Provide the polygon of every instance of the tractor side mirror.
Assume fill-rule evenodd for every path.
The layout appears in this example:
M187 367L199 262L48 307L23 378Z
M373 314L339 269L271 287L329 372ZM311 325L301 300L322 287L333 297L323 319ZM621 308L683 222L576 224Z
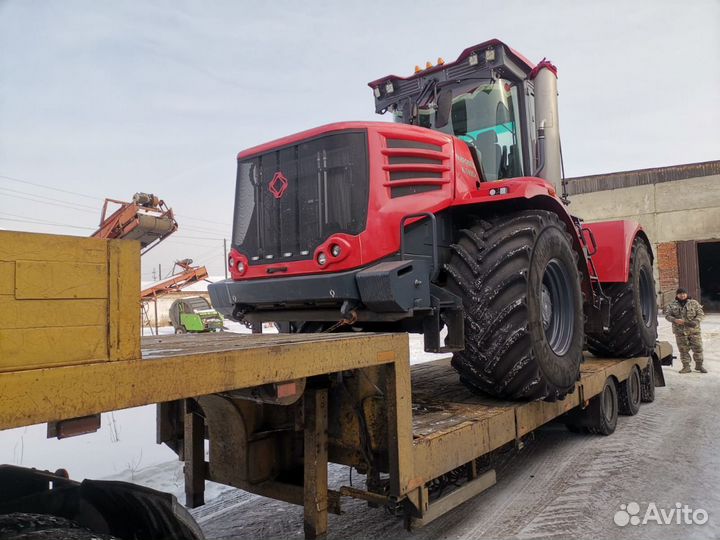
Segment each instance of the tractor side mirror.
M435 128L442 128L447 125L451 114L452 98L452 91L449 89L444 89L439 94L437 100L437 106L435 118Z

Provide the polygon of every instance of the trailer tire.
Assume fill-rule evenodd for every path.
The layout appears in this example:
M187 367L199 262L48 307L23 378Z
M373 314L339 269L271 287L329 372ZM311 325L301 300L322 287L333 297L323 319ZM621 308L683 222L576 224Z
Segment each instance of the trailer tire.
M648 365L641 373L641 401L645 403L652 403L655 399L655 380L654 361L652 357L648 361Z
M111 535L95 533L82 527L74 521L65 518L47 514L25 513L12 513L0 515L0 538L7 540L33 540L37 539L68 540L120 540Z
M619 408L617 387L614 379L609 377L606 380L602 391L590 401L589 405L585 412L586 416L586 422L587 431L592 434L609 435L615 431L617 424Z
M564 224L555 213L541 210L529 210L495 217L463 230L457 244L452 245L453 254L445 267L448 290L462 299L464 309L465 349L453 355L452 364L459 373L462 382L473 391L512 400L560 399L573 390L579 375L583 344L583 310L577 254Z
M627 358L649 355L654 348L657 338L657 305L652 260L647 243L640 237L636 237L631 251L629 279L627 283L603 284L603 290L611 299L610 327L608 332L600 334L589 334L587 338L587 350L596 356L603 357Z
M186 334L187 332L187 330L182 326L179 327L175 329L175 334Z
M618 406L619 414L630 416L636 415L639 411L640 407L642 391L641 374L637 366L634 365L627 379L620 383L618 391Z

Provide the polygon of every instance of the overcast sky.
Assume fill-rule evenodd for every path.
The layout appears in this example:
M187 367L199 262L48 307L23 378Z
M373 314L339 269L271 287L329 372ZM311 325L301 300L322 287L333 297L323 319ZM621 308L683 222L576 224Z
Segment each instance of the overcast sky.
M388 74L410 75L415 65L441 56L451 62L465 47L498 37L536 63L545 56L559 67L560 115L565 164L568 177L720 159L720 0L584 2L440 1L291 2L69 1L0 0L0 228L82 235L88 235L97 224L103 197L129 200L136 191L153 192L165 199L177 212L181 230L144 258L144 280L160 262L167 273L175 259L191 257L217 275L223 275L222 239L231 233L236 152L262 142L334 120L383 120L373 113L372 93L365 83Z

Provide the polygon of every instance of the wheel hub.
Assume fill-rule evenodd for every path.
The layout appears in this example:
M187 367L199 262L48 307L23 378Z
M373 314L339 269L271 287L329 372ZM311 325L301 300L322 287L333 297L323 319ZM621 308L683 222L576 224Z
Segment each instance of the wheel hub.
M552 317L552 302L551 298L550 293L547 287L543 284L541 292L541 310L542 316L543 328L547 331L551 321Z
M650 327L652 320L653 305L655 301L653 288L652 277L649 275L647 270L643 267L640 272L639 279L640 308L643 321L646 327Z
M559 259L553 259L548 262L543 276L541 293L540 294L542 322L546 338L550 347L556 355L562 356L570 349L574 330L574 301L572 289L567 285L571 282L569 272L564 264Z

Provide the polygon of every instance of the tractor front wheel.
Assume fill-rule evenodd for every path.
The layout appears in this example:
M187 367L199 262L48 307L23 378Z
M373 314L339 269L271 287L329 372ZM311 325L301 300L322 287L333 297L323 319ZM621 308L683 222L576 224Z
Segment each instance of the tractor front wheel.
M502 398L527 400L544 399L551 401L562 398L573 389L579 376L583 342L583 314L581 289L576 254L565 226L555 213L538 210L529 210L496 217L461 231L462 237L452 247L454 252L446 268L448 289L463 299L465 334L465 349L453 355L452 364L459 373L462 382L472 390Z

